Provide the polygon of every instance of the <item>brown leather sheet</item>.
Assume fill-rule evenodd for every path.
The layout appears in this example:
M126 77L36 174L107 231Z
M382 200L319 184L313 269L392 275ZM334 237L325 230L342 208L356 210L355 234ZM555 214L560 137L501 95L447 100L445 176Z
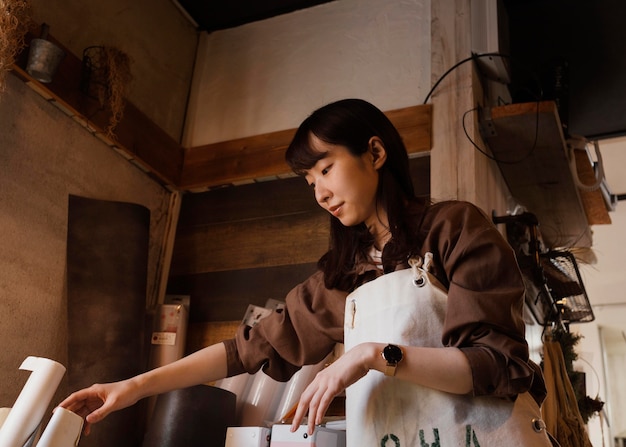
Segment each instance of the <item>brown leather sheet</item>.
M67 371L68 389L72 391L86 387L93 383L114 381L130 377L145 370L147 355L144 328L145 317L150 211L141 205L90 199L76 196L69 196L67 248L68 341L68 360ZM93 428L91 436L82 436L80 447L123 447L140 445L143 434L145 408L140 404L111 415Z

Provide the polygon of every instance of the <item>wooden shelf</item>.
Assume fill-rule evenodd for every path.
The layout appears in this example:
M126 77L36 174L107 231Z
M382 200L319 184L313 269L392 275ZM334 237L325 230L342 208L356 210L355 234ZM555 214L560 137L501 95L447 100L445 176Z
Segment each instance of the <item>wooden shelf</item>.
M102 107L99 102L83 93L80 88L81 80L82 60L50 35L48 39L64 50L65 55L51 83L44 84L31 77L26 71L28 48L21 52L12 68L14 74L42 96L122 155L161 182L173 188L178 184L184 156L183 147L130 102L126 101L123 117L115 129L113 137L106 132L111 114L110 109ZM26 35L27 44L35 36L32 32Z
M565 247L592 247L591 223L611 223L600 191L585 194L585 204L571 172L563 130L555 103L547 100L546 102L516 104L496 107L490 109L490 116L481 123L484 138L500 169L514 199L538 218L541 234L548 248ZM591 164L582 157L577 157L579 178L588 178L589 171L594 172Z

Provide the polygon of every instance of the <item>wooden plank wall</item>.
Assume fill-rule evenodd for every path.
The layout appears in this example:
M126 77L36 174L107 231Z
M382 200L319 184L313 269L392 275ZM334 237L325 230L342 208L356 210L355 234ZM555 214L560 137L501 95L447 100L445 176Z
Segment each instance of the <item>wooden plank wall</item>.
M288 291L315 271L316 261L327 249L329 217L316 203L310 189L300 177L291 178L218 189L203 193L187 194L183 196L168 285L168 293L191 295L188 351L194 351L204 345L208 323L213 323L224 337L233 331L224 330L222 323L241 320L249 304L264 306L268 299L283 300ZM410 160L416 193L428 197L430 188L430 155L426 154Z

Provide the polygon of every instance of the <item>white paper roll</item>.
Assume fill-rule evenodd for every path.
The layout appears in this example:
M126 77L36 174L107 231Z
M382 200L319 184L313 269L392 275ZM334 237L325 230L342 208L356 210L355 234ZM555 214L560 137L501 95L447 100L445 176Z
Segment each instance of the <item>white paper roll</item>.
M305 365L287 382L276 410L272 415L272 422L280 422L284 415L289 412L298 401L302 393L305 389L312 381L317 373L323 369L325 363L324 361L314 365Z
M36 447L76 447L79 441L83 425L83 418L72 412L58 406L54 411L53 415Z
M186 344L188 321L188 306L181 303L167 304L160 305L156 314L151 340L150 359L149 370L172 363L184 356ZM147 409L147 419L151 419L158 396L153 396L148 398ZM176 299L178 296L167 296L166 299Z
M39 425L66 370L64 366L50 359L30 356L26 358L19 369L28 370L32 372L0 430L0 447L23 447L33 433Z
M11 410L10 408L0 408L0 428L1 428L3 424Z
M269 377L260 370L254 375L249 387L243 399L240 421L242 426L265 426L267 422L272 422L272 418L275 412L282 395L286 383L279 382Z
M159 307L157 315L157 320L154 325L154 330L151 339L151 350L150 369L172 363L184 356L188 323L188 315L187 306L180 304L164 304Z

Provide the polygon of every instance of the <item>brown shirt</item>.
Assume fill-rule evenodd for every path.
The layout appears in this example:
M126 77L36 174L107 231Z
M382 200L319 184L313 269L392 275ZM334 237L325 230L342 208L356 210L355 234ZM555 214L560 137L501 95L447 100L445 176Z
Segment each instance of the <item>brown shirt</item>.
M524 300L524 284L512 249L488 218L475 206L465 202L443 202L427 208L419 230L426 235L420 253L432 252L433 256L431 271L448 290L448 307L442 338L443 345L457 347L467 356L472 370L474 395L492 395L509 398L529 390L539 403L543 401L546 392L542 374L538 366L529 360L528 347L524 335L525 328L522 316ZM324 285L322 272L317 272L297 286L287 295L285 309L266 318L253 328L240 326L235 339L225 341L229 376L260 369L277 380L286 381L303 365L318 363L339 343L343 342L344 305L347 292L327 289ZM364 278L370 279L382 273L372 265L363 263L359 268Z

